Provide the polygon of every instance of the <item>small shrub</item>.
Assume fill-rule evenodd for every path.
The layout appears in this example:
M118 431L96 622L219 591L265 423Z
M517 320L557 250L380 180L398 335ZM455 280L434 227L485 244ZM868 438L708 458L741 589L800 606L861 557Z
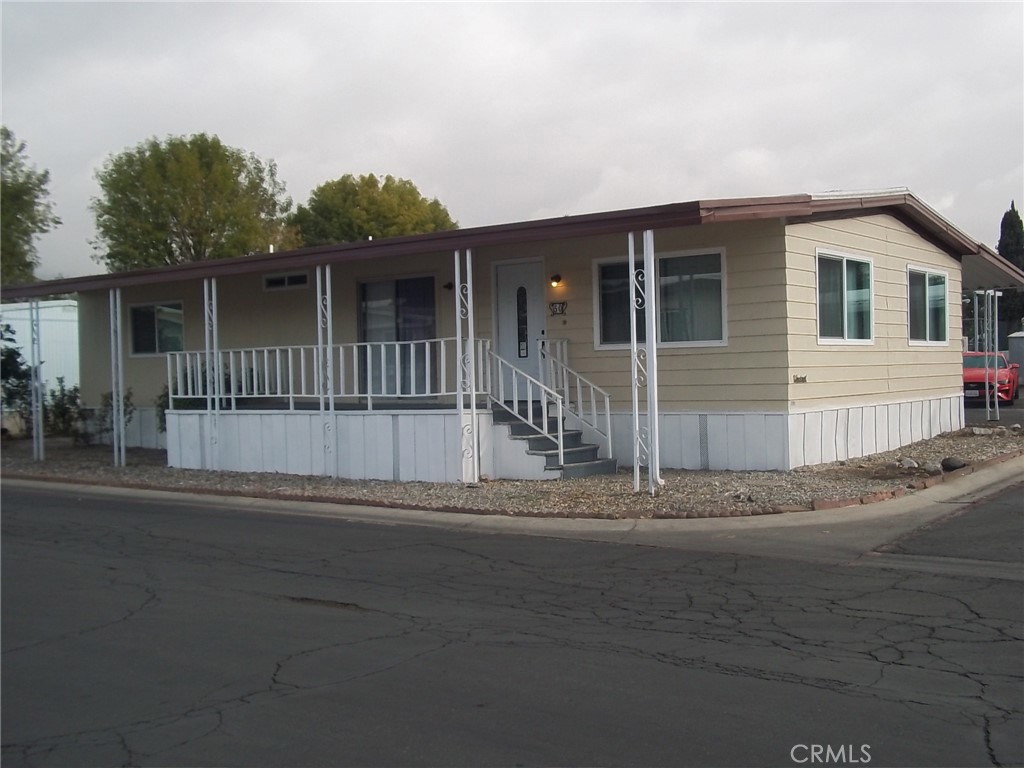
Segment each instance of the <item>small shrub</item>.
M113 434L113 392L105 392L101 399L101 404L96 413L96 430L99 436L104 437ZM135 410L132 398L132 390L130 387L124 392L123 400L125 426L132 421Z
M46 432L53 436L77 436L79 431L79 423L81 415L80 389L78 384L68 389L65 385L63 377L57 377L57 389L50 390L48 406L44 409L45 417Z

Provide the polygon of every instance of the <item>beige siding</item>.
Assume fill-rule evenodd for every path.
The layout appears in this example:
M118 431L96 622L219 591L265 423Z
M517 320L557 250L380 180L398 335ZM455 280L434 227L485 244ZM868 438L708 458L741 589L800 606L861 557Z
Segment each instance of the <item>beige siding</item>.
M852 403L881 403L913 398L941 397L960 392L961 382L960 332L961 324L961 270L959 261L932 245L891 216L881 215L812 224L791 225L786 229L791 371L793 376L806 377L806 383L791 383L789 400L793 409ZM820 247L857 257L865 257L873 263L874 295L873 342L863 345L839 344L817 340L816 251ZM908 264L947 273L949 342L936 346L912 345L908 339Z
M771 220L660 230L654 234L657 253L706 248L725 249L727 345L702 347L663 347L658 351L663 412L742 411L768 413L844 404L889 402L911 398L938 397L960 392L960 264L889 216L876 216L814 224L785 225ZM492 284L496 262L535 258L543 262L545 275L561 274L562 285L546 288L545 302L566 301L566 315L545 318L548 339L568 338L570 365L611 393L614 409L627 409L630 398L629 350L600 348L595 344L594 260L626 258L627 236L623 234L474 250L476 332L479 337L492 337ZM265 292L262 274L218 279L221 348L310 345L316 342L316 289L313 269L307 287ZM871 259L874 270L874 342L861 347L818 342L814 253L820 246ZM443 286L455 279L451 253L358 262L333 267L334 339L336 345L358 341L358 283L404 276L434 276L438 337L455 335L455 293ZM161 356L130 356L127 311L132 304L181 300L185 310L186 349L201 350L204 345L202 282L198 281L125 289L125 373L138 405L150 405L165 383L167 366ZM950 342L942 346L915 346L907 341L907 264L937 269L948 273ZM81 295L82 385L84 401L94 405L110 387L108 296L106 291ZM794 376L807 377L806 383L794 384Z
M179 302L183 303L186 349L202 349L204 333L202 317L203 295L201 282L169 282L122 290L122 320L125 387L132 389L132 400L136 407L151 407L167 380L166 358L162 355L131 355L130 307L134 305L161 302ZM102 291L79 294L79 333L81 348L82 400L86 405L99 406L102 394L112 391L111 374L109 307L109 292Z
M662 410L730 409L737 410L785 409L787 372L785 368L787 343L784 229L776 220L656 231L655 253L706 248L725 248L728 345L684 348L663 347L659 351ZM488 275L495 260L542 258L546 275L561 274L563 283L557 288L548 286L546 301L566 301L566 315L547 318L547 337L569 339L569 365L610 392L614 407L627 407L630 400L630 366L628 349L597 349L595 342L595 312L594 260L627 258L627 237L623 234L478 250L478 263ZM478 280L478 301L491 301Z

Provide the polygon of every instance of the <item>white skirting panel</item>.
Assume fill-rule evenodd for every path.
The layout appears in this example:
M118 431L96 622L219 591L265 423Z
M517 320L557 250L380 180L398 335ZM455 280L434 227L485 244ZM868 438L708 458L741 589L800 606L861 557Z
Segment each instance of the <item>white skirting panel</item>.
M661 467L665 469L758 470L786 469L786 414L772 413L661 413L659 422ZM613 450L620 465L632 465L632 414L613 414Z
M943 433L962 429L965 423L962 394L924 400L817 410L789 414L789 468L833 462L893 450Z
M666 469L755 470L781 470L854 458L895 449L942 433L961 429L964 425L962 394L944 397L879 405L852 406L791 413L661 413L659 426L661 435L661 466ZM613 414L613 451L620 464L628 466L632 461L632 416L628 413Z
M217 418L216 462L207 439L211 416L203 412L167 413L168 466L188 468L331 476L352 479L375 479L401 481L461 482L462 448L458 414L453 412L336 412L327 416L327 430L319 412L221 412ZM490 413L485 411L477 416L481 447L481 474L493 476Z

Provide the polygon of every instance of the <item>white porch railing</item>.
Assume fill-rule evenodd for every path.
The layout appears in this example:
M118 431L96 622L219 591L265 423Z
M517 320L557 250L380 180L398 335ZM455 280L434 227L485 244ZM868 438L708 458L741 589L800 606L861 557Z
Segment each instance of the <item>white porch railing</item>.
M455 396L458 390L456 348L456 339L452 337L413 341L371 342L335 345L329 349L330 365L321 359L325 349L315 345L229 349L218 352L216 367L221 377L220 407L238 408L252 402L278 402L282 408L294 409L297 402L317 400L321 397L363 399L372 410L374 398L385 400ZM171 410L203 408L219 393L209 391L206 373L208 354L203 351L186 351L167 354L169 406ZM478 365L475 389L483 395L490 391L490 368ZM490 351L489 339L475 339L475 352L478 360L485 360Z
M541 339L538 344L538 351L542 374L546 384L554 390L561 393L566 407L574 416L600 436L606 451L606 457L612 457L610 398L608 393L572 369L567 366L567 339Z
M559 466L564 466L564 440L563 429L564 408L562 395L488 350L488 369L493 371L490 381L497 382L497 392L490 391L489 400L512 415L519 421L528 425L539 434L553 441L557 449ZM549 422L552 404L557 427L552 433ZM539 420L535 412L535 403L539 404Z

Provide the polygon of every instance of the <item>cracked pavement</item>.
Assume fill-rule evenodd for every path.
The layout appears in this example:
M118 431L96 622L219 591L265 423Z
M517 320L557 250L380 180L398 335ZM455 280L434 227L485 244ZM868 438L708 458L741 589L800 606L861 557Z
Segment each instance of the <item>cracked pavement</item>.
M627 543L465 530L283 514L239 500L212 502L169 494L132 494L7 482L2 488L2 758L5 766L140 765L792 765L794 745L847 745L847 756L869 747L871 765L917 766L1021 765L1024 761L1024 604L1020 585L1021 484L983 502L930 513L931 522L861 556L795 556L797 530L783 526L758 541L788 541L789 546L751 548L727 519L711 534L685 541L688 521L646 528Z

